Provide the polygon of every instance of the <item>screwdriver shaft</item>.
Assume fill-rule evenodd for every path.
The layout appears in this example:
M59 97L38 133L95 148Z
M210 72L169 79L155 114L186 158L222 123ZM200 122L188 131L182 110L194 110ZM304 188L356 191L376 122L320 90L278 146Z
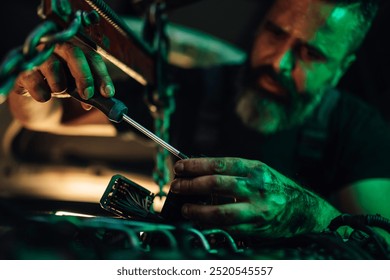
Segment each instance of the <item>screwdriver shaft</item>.
M135 121L125 114L123 114L123 120L151 139L164 148L180 159L188 159L188 156L187 156L179 151L163 140Z

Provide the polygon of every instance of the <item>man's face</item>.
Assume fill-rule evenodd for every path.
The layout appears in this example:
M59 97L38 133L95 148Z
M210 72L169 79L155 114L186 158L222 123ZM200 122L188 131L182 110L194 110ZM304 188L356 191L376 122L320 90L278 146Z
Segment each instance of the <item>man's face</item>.
M249 77L246 77L248 83L240 98L237 108L238 113L247 125L264 133L272 133L299 124L307 118L319 102L327 88L335 86L355 57L351 54L353 36L360 30L356 30L358 7L351 5L347 7L342 7L316 0L276 0L275 3L267 14L256 36L249 60Z

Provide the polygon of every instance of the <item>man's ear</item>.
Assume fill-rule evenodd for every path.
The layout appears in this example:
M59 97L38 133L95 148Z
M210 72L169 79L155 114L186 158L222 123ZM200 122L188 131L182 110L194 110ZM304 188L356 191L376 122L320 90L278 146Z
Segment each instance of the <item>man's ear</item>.
M332 81L331 85L334 87L338 84L339 81L343 76L352 64L356 59L356 55L355 54L351 54L344 58L344 59L337 71Z
M344 70L343 74L345 73L356 59L356 55L355 54L351 54L347 56L344 60L342 64L343 72Z

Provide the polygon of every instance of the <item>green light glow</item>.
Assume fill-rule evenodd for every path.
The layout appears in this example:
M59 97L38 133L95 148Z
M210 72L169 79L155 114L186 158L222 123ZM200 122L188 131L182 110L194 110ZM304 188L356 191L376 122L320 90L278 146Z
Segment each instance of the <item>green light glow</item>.
M333 12L331 16L335 21L339 21L345 17L347 13L347 10L345 8L341 7L336 7Z

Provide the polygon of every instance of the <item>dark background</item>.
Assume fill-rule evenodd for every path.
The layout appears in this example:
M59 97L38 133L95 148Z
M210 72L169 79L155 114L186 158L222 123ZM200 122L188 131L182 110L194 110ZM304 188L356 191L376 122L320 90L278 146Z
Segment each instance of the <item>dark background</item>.
M390 122L390 89L389 85L390 81L388 77L390 61L389 49L388 30L390 23L389 1L383 1L382 6L370 32L358 55L358 59L350 69L341 82L340 87L360 97L378 108L386 119ZM264 10L269 0L201 0L167 12L169 21L198 29L218 37L244 49L248 47L253 29ZM40 20L36 14L36 9L40 0L14 0L4 2L0 12L1 28L1 36L0 55L1 59L11 49L22 44L25 38L34 27L39 24ZM138 10L134 8L129 0L109 0L105 2L120 14L138 15Z

